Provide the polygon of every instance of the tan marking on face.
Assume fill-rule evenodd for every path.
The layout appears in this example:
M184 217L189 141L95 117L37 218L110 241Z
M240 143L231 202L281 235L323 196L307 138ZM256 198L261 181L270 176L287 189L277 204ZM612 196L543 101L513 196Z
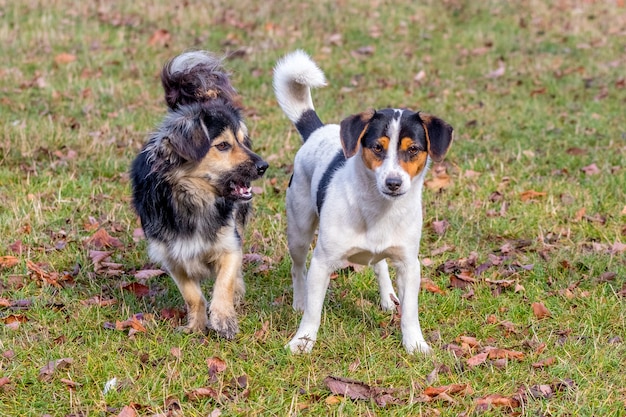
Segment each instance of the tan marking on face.
M410 138L406 137L401 139L400 144L400 154L399 163L403 170L407 172L412 179L421 172L424 168L426 164L428 155L426 151L418 151L418 153L407 160L406 157L408 157L408 153L409 148L414 145L414 141ZM405 155L404 159L402 155Z
M365 166L371 170L375 170L381 166L383 162L389 146L390 140L388 137L384 136L378 139L375 143L381 146L383 150L380 154L376 154L372 149L373 146L363 148L362 156Z
M188 198L197 198L201 200L205 200L218 192L214 181L218 181L223 174L250 160L250 156L243 142L245 134L241 128L236 134L229 129L225 129L220 136L214 137L211 141L211 147L203 159L198 163L182 169L174 174L175 181L184 188ZM220 151L219 147L222 142L230 145L230 148L224 151ZM211 181L206 180L211 177Z

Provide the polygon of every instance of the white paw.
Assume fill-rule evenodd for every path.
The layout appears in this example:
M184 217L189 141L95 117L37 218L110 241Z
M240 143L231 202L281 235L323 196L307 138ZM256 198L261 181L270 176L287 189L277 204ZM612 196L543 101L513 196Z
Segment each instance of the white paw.
M299 354L310 353L316 341L306 336L302 337L296 336L284 347L289 349L293 354Z
M429 355L433 353L433 352L429 345L424 341L411 341L411 342L403 340L403 345L407 353L411 354L420 353L425 355Z
M292 305L294 310L297 311L305 311L306 301L305 297L294 297Z
M396 301L398 300L395 294L393 293L388 293L388 294L381 296L381 308L385 311L394 311L396 308Z

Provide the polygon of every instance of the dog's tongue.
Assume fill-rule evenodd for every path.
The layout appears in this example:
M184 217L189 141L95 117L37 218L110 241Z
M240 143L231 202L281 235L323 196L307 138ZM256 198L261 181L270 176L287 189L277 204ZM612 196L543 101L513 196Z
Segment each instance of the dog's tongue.
M243 184L238 184L232 183L231 186L231 190L232 188L231 194L241 199L248 199L252 198L252 191L251 187Z

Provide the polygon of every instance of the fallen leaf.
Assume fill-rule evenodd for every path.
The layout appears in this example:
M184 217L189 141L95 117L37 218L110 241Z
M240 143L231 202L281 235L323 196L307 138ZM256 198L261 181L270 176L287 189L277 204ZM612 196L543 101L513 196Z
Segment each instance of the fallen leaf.
M133 274L133 276L139 280L143 281L160 276L166 273L164 271L160 269L141 269Z
M117 300L115 299L103 299L101 295L96 295L92 297L89 297L91 298L85 300L81 300L80 303L86 306L94 305L102 307L110 306L111 305L116 304Z
M14 256L9 255L5 256L0 256L0 268L10 268L18 264L19 263L19 259Z
M269 321L266 320L262 325L260 330L255 331L255 332L254 336L256 341L264 341L266 338L268 333L269 325Z
M446 233L445 232L449 226L449 222L445 220L440 220L442 221L433 221L432 226L433 229L436 234L441 236Z
M137 282L133 282L126 285L122 286L122 290L127 291L133 294L137 297L140 298L145 296L149 294L150 290L148 286L141 284Z
M132 407L128 406L124 406L121 411L116 417L135 417L138 415L137 414L136 410Z
M502 358L507 359L513 359L522 360L525 356L523 352L515 351L506 349L496 348L488 350L488 359L500 359Z
M211 382L212 381L216 380L216 375L219 373L224 371L227 367L226 362L222 359L218 357L210 357L206 361L208 367L208 371Z
M325 384L333 394L342 395L353 400L366 400L372 397L370 386L362 382L345 378L329 376L324 379Z
M484 352L473 356L467 359L467 363L470 367L474 367L486 362L488 356L488 352Z
M498 78L504 75L506 70L506 68L505 64L501 61L500 61L497 69L496 69L492 71L487 74L486 75L487 78Z
M471 273L466 271L462 271L461 273L455 274L450 275L450 286L453 288L466 288L478 282L477 279L473 277Z
M169 31L165 29L156 29L148 40L148 45L153 46L166 46L171 40L171 35Z
M556 358L554 357L550 357L541 361L533 363L532 366L535 368L542 368L553 365L556 361Z
M532 305L533 312L536 318L539 319L550 317L551 315L550 311L547 309L543 303L535 302Z
M86 242L88 246L91 246L99 250L105 248L115 247L119 248L124 246L120 240L111 236L104 228L100 228L89 238L88 238Z
M196 388L189 391L184 394L186 398L191 401L195 401L204 398L211 398L215 400L219 400L220 396L218 392L213 388L209 387L202 387L200 388Z
M70 389L76 389L76 388L81 386L82 385L78 383L69 379L63 378L61 378L60 381L61 382L67 387Z
M73 362L73 358L61 358L63 359L54 360L49 362L43 367L39 371L39 379L45 381L49 381L57 370L62 370L68 368Z
M59 65L66 64L76 61L76 56L72 54L68 53L61 53L57 55L56 55L54 59L55 63Z
M503 406L512 408L516 408L520 406L520 401L512 397L508 397L498 394L491 394L484 397L479 398L474 401L477 406L483 406L481 409L485 406L488 407L492 405L495 406Z
M427 387L422 393L430 397L436 397L444 393L451 395L458 394L465 395L469 395L473 394L473 390L469 384L451 384L449 385L433 387Z
M601 171L595 163L593 163L589 165L582 168L580 169L587 175L595 175L601 173Z
M436 164L432 170L432 178L425 181L425 184L428 189L435 191L439 191L450 186L451 184L451 177L447 174L445 164Z
M532 190L523 191L520 195L522 201L525 201L534 200L540 197L546 196L547 192L539 192Z
M427 278L422 278L420 284L420 288L430 292L433 293L444 295L445 291L440 288L431 280Z

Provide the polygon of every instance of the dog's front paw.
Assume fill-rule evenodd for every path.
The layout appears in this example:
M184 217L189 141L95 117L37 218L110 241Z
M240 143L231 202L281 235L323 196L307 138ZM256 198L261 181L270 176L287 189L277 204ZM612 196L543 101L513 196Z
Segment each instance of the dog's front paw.
M415 341L409 342L403 340L403 345L407 353L411 354L420 353L425 355L429 355L433 353L432 349L430 347L427 342L423 341Z
M231 314L217 314L212 312L210 316L210 326L219 336L229 340L232 340L239 331L238 321L235 313Z
M300 337L296 336L284 347L290 350L294 354L299 354L310 353L315 343L315 340L310 338L307 336Z
M205 312L205 314L190 314L188 324L183 326L178 326L177 330L183 333L188 334L197 333L206 334L208 329L208 317Z
M395 310L397 305L399 304L397 296L393 293L388 293L385 295L381 295L381 299L380 303L382 310L387 311L393 311Z
M292 305L294 310L297 311L304 311L306 306L306 298L304 297L298 297L294 296L293 302Z

